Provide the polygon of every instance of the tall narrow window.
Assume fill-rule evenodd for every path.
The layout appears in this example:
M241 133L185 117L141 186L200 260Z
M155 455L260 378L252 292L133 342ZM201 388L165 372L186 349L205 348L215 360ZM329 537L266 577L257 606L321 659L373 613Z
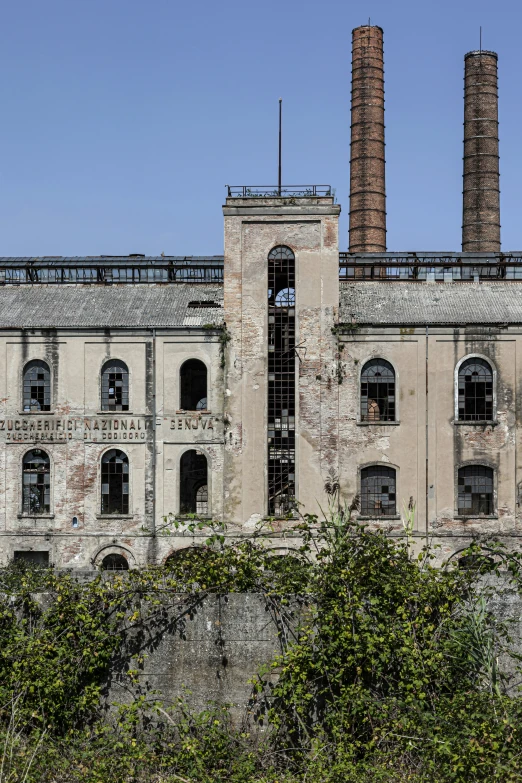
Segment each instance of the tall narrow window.
M458 371L458 421L487 421L493 419L493 374L491 366L486 360L476 357L472 357L461 364Z
M46 362L39 360L32 360L24 367L23 384L23 407L25 412L50 411L51 396L50 391L50 373L49 366Z
M101 477L102 481L101 498L101 512L107 514L128 514L129 510L129 463L127 455L119 449L113 449L103 454L101 465Z
M391 364L383 359L372 359L365 364L361 374L361 422L386 422L395 421L395 373Z
M277 246L268 255L268 513L273 516L287 515L295 508L295 364L295 256L289 247Z
M129 411L129 375L127 365L119 360L110 360L104 364L102 371L102 411Z
M375 465L362 469L361 474L361 514L365 516L370 516L374 517L383 516L392 516L396 514L396 473L395 469L380 465Z
M50 461L48 455L43 451L39 449L34 449L26 453L23 459L23 513L28 514L45 514L50 512Z
M458 514L461 516L474 516L489 515L493 514L493 482L494 478L492 469L486 466L478 465L468 465L459 469L458 474Z
M207 409L207 369L205 365L202 361L195 359L191 359L183 363L180 372L180 409L190 411Z
M180 465L180 514L187 514L192 513L196 514L207 515L209 510L208 499L208 471L207 460L204 454L194 449L184 452L181 458Z

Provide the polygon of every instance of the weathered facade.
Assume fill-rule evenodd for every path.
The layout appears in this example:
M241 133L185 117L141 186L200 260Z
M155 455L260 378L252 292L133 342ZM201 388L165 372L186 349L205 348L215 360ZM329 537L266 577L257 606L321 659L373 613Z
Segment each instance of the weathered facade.
M222 257L0 258L0 555L4 563L15 557L84 570L158 564L195 541L184 524L187 518L224 520L229 536L249 535L260 520L271 519L274 546L283 551L291 545L288 517L300 510L316 513L328 502L327 488L338 484L342 501L361 496L360 516L401 536L404 506L415 502L415 537L438 539L446 556L458 552L477 534L501 534L516 546L522 533L521 388L517 369L522 360L522 253L500 253L496 54L476 51L466 56L463 252L454 254L386 252L383 57L381 29L366 27L354 31L350 252L339 251L338 220L340 208L328 186L285 188L230 187L224 208L225 243ZM164 520L169 514L180 520L178 530Z

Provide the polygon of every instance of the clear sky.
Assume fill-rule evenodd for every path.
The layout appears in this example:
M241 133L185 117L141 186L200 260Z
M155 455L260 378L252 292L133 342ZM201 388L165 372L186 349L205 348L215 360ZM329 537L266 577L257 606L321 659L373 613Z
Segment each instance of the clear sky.
M275 184L277 177L277 116L279 95L284 99L283 181L288 184L332 184L342 208L340 249L346 249L349 178L349 118L351 29L369 20L385 29L388 250L460 250L461 235L463 55L479 45L479 25L483 27L483 47L499 53L502 249L522 249L520 210L522 187L522 4L513 0L343 0L266 0L258 3L235 0L44 0L4 0L0 20L0 255L168 254L173 256L223 253L222 206L226 184Z

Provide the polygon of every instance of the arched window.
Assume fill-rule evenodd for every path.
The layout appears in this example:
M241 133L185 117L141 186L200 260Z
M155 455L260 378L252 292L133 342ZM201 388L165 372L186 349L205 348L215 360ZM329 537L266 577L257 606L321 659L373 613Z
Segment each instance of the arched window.
M207 460L204 454L195 450L189 450L182 455L180 463L180 514L187 514L192 513L196 514L207 515L209 510L208 497Z
M205 365L202 361L195 359L189 359L181 366L180 373L180 409L190 411L207 409L207 369Z
M50 461L48 455L43 451L39 449L33 449L25 454L23 460L23 514L43 514L50 513Z
M380 465L373 465L365 468L361 470L361 514L365 516L391 516L396 514L396 472L394 468Z
M461 363L458 372L458 421L487 421L493 419L493 374L491 366L486 360L478 357L472 357Z
M27 363L24 369L23 380L23 408L25 412L36 411L50 411L51 404L50 381L50 371L49 366L46 362L39 360L34 360Z
M392 364L382 359L372 359L364 365L361 375L361 422L386 422L395 421L395 374Z
M129 510L129 463L127 455L119 449L112 449L103 455L101 463L101 477L102 481L101 492L101 512L107 514L128 514Z
M121 554L111 553L104 557L101 566L102 570L107 571L120 571L129 570L128 560Z
M103 365L102 372L101 397L102 407L102 411L129 411L129 378L128 367L124 362L117 360L109 360Z
M482 465L468 465L458 469L458 516L480 516L493 514L494 504L494 478L493 469Z

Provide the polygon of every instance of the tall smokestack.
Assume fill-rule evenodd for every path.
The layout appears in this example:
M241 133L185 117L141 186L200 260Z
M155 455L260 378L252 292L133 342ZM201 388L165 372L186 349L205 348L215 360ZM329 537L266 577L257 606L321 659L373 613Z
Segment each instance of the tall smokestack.
M351 130L350 193L349 252L377 252L386 250L385 170L384 115L384 82L383 31L380 27L367 25L355 28L352 33L352 85Z
M462 251L500 252L500 216L498 106L497 54L489 51L472 51L465 55L464 98L464 157Z

